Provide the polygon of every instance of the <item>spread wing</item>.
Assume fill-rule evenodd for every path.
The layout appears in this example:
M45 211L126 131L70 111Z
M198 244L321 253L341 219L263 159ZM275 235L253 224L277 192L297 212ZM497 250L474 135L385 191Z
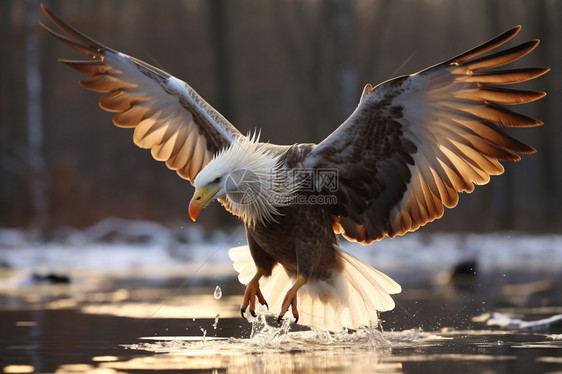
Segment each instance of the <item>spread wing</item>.
M520 159L519 154L534 153L535 149L515 139L499 127L525 127L541 125L542 122L511 111L501 106L525 103L544 97L545 93L508 89L499 86L533 79L547 72L549 68L524 68L508 70L488 70L516 60L530 52L538 45L538 40L533 40L509 49L482 57L480 55L501 45L516 35L520 29L519 25L467 52L415 74L392 79L375 87L366 86L358 106L352 115L327 138L313 149L305 161L305 167L338 170L338 186L332 190L338 201L332 208L335 230L351 240L367 243L389 236L402 235L442 216L445 206L450 208L457 204L459 191L472 192L475 184L487 184L491 175L502 174L503 168L499 161Z
M168 168L175 170L183 178L193 182L197 174L211 159L214 153L229 145L232 141L243 135L195 92L189 85L165 72L140 60L109 48L84 35L61 20L42 4L43 11L65 35L60 34L42 25L48 32L73 49L89 57L89 60L60 60L73 68L90 76L80 81L81 85L91 90L105 93L100 100L100 107L105 110L118 113L113 118L114 124L119 127L134 128L133 140L139 147L151 149L151 154L156 160L165 161Z

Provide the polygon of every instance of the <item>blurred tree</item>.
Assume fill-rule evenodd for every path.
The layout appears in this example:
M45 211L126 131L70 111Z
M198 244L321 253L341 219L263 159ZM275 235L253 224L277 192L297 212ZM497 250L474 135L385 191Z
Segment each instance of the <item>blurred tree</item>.
M544 212L547 223L560 219L560 191L562 191L562 185L560 182L560 173L551 172L554 170L560 170L559 163L555 162L555 157L553 139L560 139L562 132L557 124L556 118L549 113L549 105L553 98L553 94L560 94L560 89L554 84L552 78L544 81L545 85L542 89L548 92L548 96L538 103L540 116L545 121L546 125L544 130L540 132L540 140L541 148L539 154L541 161L541 181L542 193L541 210ZM560 57L560 45L561 39L551 37L557 34L552 30L553 26L560 16L560 2L555 3L551 1L542 0L537 3L538 9L536 13L535 26L537 30L537 35L540 35L542 47L537 52L540 56L540 61L550 61L549 54L552 50L557 51Z
M212 47L217 79L217 86L216 90L217 94L217 100L216 108L225 118L234 123L236 122L234 114L233 98L235 94L233 90L232 79L232 71L234 62L230 57L229 49L230 45L228 38L229 34L229 1L225 0L209 0L209 23L211 34Z
M352 66L351 61L353 53L353 42L354 38L352 26L354 22L352 4L351 0L325 0L321 10L324 19L323 24L327 26L329 38L333 43L333 70L330 75L332 80L336 81L335 92L336 106L339 112L336 120L343 122L352 111L357 104L357 95L358 89L356 69Z
M27 155L30 179L30 199L32 206L31 218L33 218L32 225L40 228L45 229L48 221L47 212L48 208L45 196L45 182L44 178L45 168L45 161L43 151L43 114L42 97L43 93L42 78L40 71L39 44L38 31L36 27L39 10L40 0L28 0L26 4L26 19L27 33L25 43L25 73L26 91Z

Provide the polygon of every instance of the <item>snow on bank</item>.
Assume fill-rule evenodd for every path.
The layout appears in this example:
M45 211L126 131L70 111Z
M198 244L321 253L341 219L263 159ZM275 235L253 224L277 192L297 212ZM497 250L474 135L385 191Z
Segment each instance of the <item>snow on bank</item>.
M540 320L527 321L516 318L509 314L495 312L490 315L488 314L478 317L480 322L485 322L487 326L493 326L507 329L537 330L548 330L553 324L562 324L562 314L553 315L547 318L539 319ZM556 334L553 339L554 341Z
M94 272L111 275L129 276L135 274L162 276L185 276L190 274L207 275L211 274L222 275L234 274L227 252L229 248L247 243L242 226L229 235L219 231L206 235L201 227L190 223L183 227L167 227L154 222L109 218L83 230L65 229L55 233L50 240L39 240L35 232L11 229L0 229L0 266L40 273L67 273ZM562 267L562 235L536 235L500 232L488 234L444 233L413 233L391 240L387 238L368 247L342 240L342 248L385 272L412 271L435 273L450 269L462 261L477 261L479 272L504 271L544 271L559 272Z
M393 239L386 238L381 241L370 246L362 246L356 243L345 243L343 248L373 265L393 269L401 270L430 269L434 272L450 269L461 262L476 261L478 265L478 272L491 272L500 270L509 271L547 271L555 273L562 271L562 235L535 235L516 232L478 233L423 233L417 232Z
M84 275L93 273L114 276L130 277L137 275L145 277L165 277L197 275L201 276L215 274L234 275L227 252L230 247L246 243L243 230L237 230L231 236L219 231L207 238L201 227L194 225L184 228L170 228L154 222L126 220L111 217L83 230L61 229L48 240L41 240L36 232L11 229L0 229L0 267L18 270L25 270L38 274L61 274Z

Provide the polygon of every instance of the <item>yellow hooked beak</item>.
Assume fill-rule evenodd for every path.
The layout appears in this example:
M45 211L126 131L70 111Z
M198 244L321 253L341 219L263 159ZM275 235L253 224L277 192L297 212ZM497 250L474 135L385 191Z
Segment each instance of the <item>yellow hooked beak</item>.
M220 190L220 186L214 184L210 184L200 188L196 190L190 202L189 207L189 213L191 220L195 221L197 216L200 212L205 206Z

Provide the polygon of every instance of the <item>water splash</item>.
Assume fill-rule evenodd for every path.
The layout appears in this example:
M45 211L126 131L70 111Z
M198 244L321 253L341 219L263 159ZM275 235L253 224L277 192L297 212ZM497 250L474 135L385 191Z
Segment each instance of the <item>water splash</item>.
M275 341L288 334L291 327L291 323L295 320L291 318L283 318L281 326L270 325L267 323L266 316L267 311L265 307L261 305L258 305L256 310L257 316L254 318L250 318L249 321L252 325L252 331L251 329L250 339L257 341L257 343L261 345L268 344Z
M263 354L268 355L285 353L289 354L306 353L333 352L334 354L344 352L358 354L362 352L369 352L384 355L390 353L395 345L399 347L406 344L401 342L414 335L402 336L393 336L397 333L383 333L375 329L362 329L355 331L345 331L335 332L308 330L310 331L290 331L290 320L279 326L268 325L262 317L258 316L253 323L255 329L251 338L235 338L207 337L207 331L201 328L203 336L167 337L152 337L140 338L146 342L126 346L126 348L141 350L152 352L182 354L197 352L198 356L212 355L219 351L225 356L245 354ZM418 344L408 339L409 346Z
M214 298L218 300L222 297L222 292L221 288L217 285L214 291Z
M200 326L200 330L203 334L202 341L204 345L206 341L207 330L206 330L201 327Z
M174 337L170 340L152 337L142 340L154 340L149 343L145 342L128 347L147 351L175 353L197 352L204 354L220 351L226 354L259 354L333 352L376 352L380 354L390 353L392 347L410 344L414 341L425 340L422 332L412 330L406 333L384 333L377 328L362 328L355 331L344 329L338 332L332 332L323 330L291 331L292 324L295 320L288 315L283 320L282 324L278 325L275 318L267 317L268 313L266 307L260 306L256 310L256 317L248 316L248 320L252 326L250 338L226 338L208 337L206 329L200 328L203 336ZM212 329L217 330L220 315L217 313Z
M217 314L215 318L214 323L212 326L215 331L217 330L218 323L220 316L220 314Z

